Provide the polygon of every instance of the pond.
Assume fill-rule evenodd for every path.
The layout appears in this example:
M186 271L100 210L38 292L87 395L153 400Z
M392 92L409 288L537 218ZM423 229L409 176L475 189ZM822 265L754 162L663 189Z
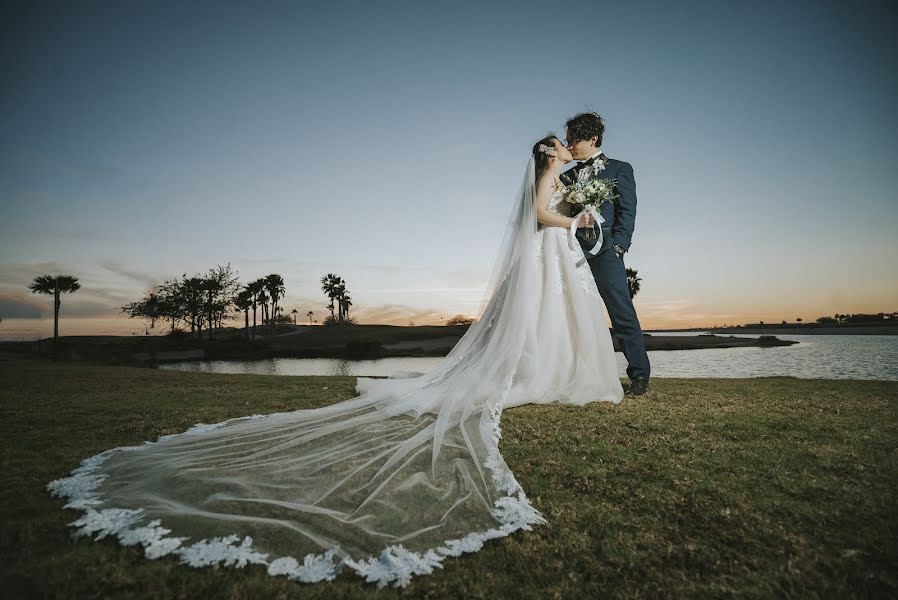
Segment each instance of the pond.
M830 335L779 335L779 339L794 340L800 343L787 347L649 351L653 377L728 378L771 376L792 376L802 378L881 380L898 380L898 336ZM371 360L316 359L280 358L248 361L238 360L184 362L161 365L160 368L201 372L288 375L386 376L399 372L427 372L441 361L441 357L408 357ZM621 353L616 353L620 377L625 377L626 361ZM757 337L749 334L737 337Z

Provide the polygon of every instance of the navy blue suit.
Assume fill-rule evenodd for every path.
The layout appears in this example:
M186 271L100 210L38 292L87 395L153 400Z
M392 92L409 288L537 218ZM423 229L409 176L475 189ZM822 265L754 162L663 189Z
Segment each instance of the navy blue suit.
M584 252L601 296L609 313L614 333L628 362L627 374L631 379L640 378L648 380L650 376L650 365L640 324L630 295L623 258L616 255L612 247L616 244L626 251L630 246L635 224L637 202L635 180L632 167L629 163L601 156L607 160L605 170L597 176L616 180L616 193L620 196L614 203L604 202L599 211L605 221L601 225L604 238L601 250L595 255ZM597 240L585 238L586 229L578 229L577 237L584 251L592 249ZM562 182L568 184L575 180L579 165L561 175Z

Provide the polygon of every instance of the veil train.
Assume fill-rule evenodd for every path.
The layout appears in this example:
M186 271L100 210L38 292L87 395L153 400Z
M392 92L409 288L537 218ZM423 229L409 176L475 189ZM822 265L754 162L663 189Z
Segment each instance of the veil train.
M538 273L533 251L536 223L534 205L534 163L530 159L507 226L479 318L437 368L416 378L357 379L358 397L324 408L236 418L212 425L198 424L190 430L136 446L113 448L85 460L69 476L47 484L51 494L69 499L66 507L84 512L73 524L75 536L116 537L122 545L142 545L147 559L173 555L192 567L266 565L268 573L304 582L331 580L343 569L350 569L371 582L404 586L416 575L431 573L445 558L479 550L485 542L544 522L499 453L500 417L504 405L523 403L519 368L525 337L531 333L536 316L528 294Z

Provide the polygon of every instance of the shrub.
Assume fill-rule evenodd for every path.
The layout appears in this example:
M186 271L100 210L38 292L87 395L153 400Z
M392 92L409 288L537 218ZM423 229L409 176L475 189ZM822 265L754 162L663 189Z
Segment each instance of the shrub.
M337 317L329 316L322 322L326 326L354 325L357 322L351 318L345 318L341 321L336 318Z
M456 315L449 319L446 324L450 326L455 325L468 325L473 323L475 319L462 315Z

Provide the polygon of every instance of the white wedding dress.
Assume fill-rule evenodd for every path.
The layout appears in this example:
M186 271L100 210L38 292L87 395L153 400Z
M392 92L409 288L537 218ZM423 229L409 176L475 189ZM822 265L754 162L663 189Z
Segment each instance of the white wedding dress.
M114 448L87 459L70 476L50 482L48 490L69 500L65 507L84 511L73 524L76 536L115 537L124 545L142 545L147 559L171 555L192 566L260 564L268 573L306 582L327 581L347 569L379 585L405 586L413 576L432 572L446 557L479 550L485 541L545 522L529 501L499 452L501 410L528 403L620 402L623 395L602 302L583 253L565 228L537 226L534 215L533 164L531 159L510 220L480 318L434 370L419 377L386 379L358 378L358 397L319 409L243 417L211 425L203 425L138 446ZM559 193L554 194L549 209L558 211Z

